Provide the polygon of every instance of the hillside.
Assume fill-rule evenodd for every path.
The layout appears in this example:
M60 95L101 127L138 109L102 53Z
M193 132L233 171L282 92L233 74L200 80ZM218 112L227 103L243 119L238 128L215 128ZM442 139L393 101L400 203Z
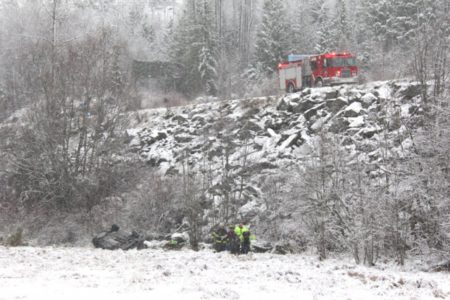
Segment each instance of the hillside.
M375 182L389 172L387 162L392 160L405 161L411 154L413 143L412 137L420 127L419 121L423 113L420 100L419 87L414 83L399 81L395 82L376 82L365 85L316 88L285 96L235 100L192 105L183 107L139 111L134 115L127 131L129 138L129 151L164 176L181 176L188 173L197 178L204 194L202 203L206 229L219 220L233 221L242 220L254 226L257 233L267 238L277 238L276 234L291 237L299 235L300 210L292 207L288 200L295 194L296 183L307 165L317 160L320 147L337 149L343 163L348 166L364 165L364 177ZM274 222L278 223L277 234L272 231ZM402 188L406 190L414 188L406 183Z
M329 131L342 138L341 145L345 145L351 156L357 156L365 162L376 163L380 158L377 152L381 132L386 131L392 136L400 137L395 146L389 148L389 155L400 157L407 155L411 143L405 131L414 127L414 117L421 114L419 89L416 85L403 82L381 82L363 86L350 86L315 88L282 97L273 97L246 99L217 102L180 107L139 111L134 116L127 134L131 137L130 147L132 152L138 153L142 160L153 166L158 167L162 174L181 173L181 163L186 156L194 168L200 168L200 162L206 158L214 171L219 170L224 152L228 148L229 160L239 174L242 166L239 162L245 158L252 175L273 174L277 169L289 167L306 159L312 154L317 137L321 131ZM389 127L385 128L387 122Z
M64 244L89 245L92 236L116 223L124 230L137 230L150 239L178 231L189 231L191 241L208 241L211 228L220 222L228 224L246 223L257 238L257 243L277 243L287 252L316 248L321 258L334 251L352 253L356 261L372 264L381 256L392 257L402 264L408 252L418 255L427 255L436 250L440 260L449 240L446 218L449 214L447 168L448 143L445 119L436 119L440 126L424 126L428 119L418 83L403 81L386 81L359 85L315 88L288 95L201 103L186 106L141 110L121 114L127 125L114 135L104 132L103 150L97 154L104 167L83 176L75 168L73 180L64 183L72 202L55 202L37 197L35 190L22 192L19 203L5 200L2 207L6 222L1 223L5 237L19 227L24 227L24 237L33 245ZM23 159L43 180L31 182L30 187L43 190L59 188L64 169L47 168L48 156L53 154L53 140L42 144L46 150L31 160L35 152L27 149L48 138L35 130L36 140L24 140L28 135L20 134L25 146L15 159ZM4 159L5 197L15 197L14 180L25 180L29 173L25 168L16 176L13 169L21 166L18 161ZM69 153L83 155L80 133L93 142L99 141L93 134L100 127L92 127L92 131L75 127L68 137ZM14 142L14 132L24 124L25 109L8 118L1 126L7 140ZM96 114L80 114L84 123L101 125ZM61 161L70 167L79 160L62 156ZM75 115L73 122L81 120Z

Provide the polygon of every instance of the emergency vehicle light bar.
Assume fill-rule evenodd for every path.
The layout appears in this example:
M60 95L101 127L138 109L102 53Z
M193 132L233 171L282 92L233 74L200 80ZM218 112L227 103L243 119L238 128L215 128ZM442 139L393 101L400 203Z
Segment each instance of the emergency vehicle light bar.
M288 57L288 62L291 62L303 60L312 56L314 55L310 54L289 54Z

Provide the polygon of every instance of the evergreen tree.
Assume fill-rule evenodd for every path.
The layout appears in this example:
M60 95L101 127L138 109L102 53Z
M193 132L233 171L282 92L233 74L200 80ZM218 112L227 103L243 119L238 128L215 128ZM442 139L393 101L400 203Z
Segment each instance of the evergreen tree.
M293 22L291 26L291 35L289 39L291 44L290 49L292 53L312 53L314 49L314 44L310 43L314 38L314 32L312 28L312 24L311 9L308 4L308 0L298 0L293 3L295 3L294 8L290 17Z
M414 38L416 30L426 21L431 20L434 12L437 1L425 0L373 0L367 2L368 11L366 20L367 24L371 25L378 40L383 42L385 51L389 51L394 46L399 45L405 48L410 48L409 42Z
M375 53L374 49L376 49L374 32L370 26L368 26L366 19L368 3L372 0L355 0L352 6L354 9L350 11L350 27L352 28L351 41L351 47L352 51L357 55L358 64L360 71L369 72L373 64Z
M405 58L404 52L399 58L392 50L397 49L398 39L392 24L393 20L395 20L395 9L396 1L392 0L364 0L363 4L366 8L364 15L365 19L363 23L367 31L368 35L365 39L369 45L370 49L371 62L370 66L373 79L384 79L395 76L394 73L399 71L398 65L402 65L406 64L400 60ZM392 63L389 63L394 60L397 60L396 69L392 68Z
M110 77L111 87L111 91L115 97L119 97L122 93L124 89L125 83L125 79L122 73L122 71L120 67L121 49L119 46L115 45L113 48L112 52L111 73Z
M324 17L320 24L320 26L317 32L317 36L318 36L315 48L316 53L323 53L332 51L337 49L337 42L336 37L338 34L332 20ZM326 16L326 13L323 14Z
M216 58L217 38L214 19L214 14L211 8L210 0L192 0L187 2L186 9L181 16L173 37L173 45L170 51L171 60L181 63L185 70L180 91L188 95L194 95L199 92L203 91L209 94L214 94L217 92L216 83Z
M335 38L337 34L332 23L329 21L325 21L317 32L318 39L315 47L315 51L318 53L323 53L332 51L336 49L337 48L337 44Z
M173 39L174 35L174 29L175 25L173 20L170 20L162 30L162 34L160 46L160 51L164 52L167 56L169 56L171 47L175 44Z
M186 94L193 94L200 90L201 85L200 80L200 74L198 70L198 63L200 47L199 44L199 30L196 24L195 11L190 2L186 4L186 8L183 12L175 30L172 42L173 42L169 55L172 61L180 63L184 68L184 72L182 80L180 82L179 90Z
M384 51L388 51L392 46L394 39L392 32L390 28L392 20L391 13L393 4L391 0L374 0L366 2L367 8L367 12L365 15L367 28L371 28L373 30L375 37L377 41L382 43Z
M200 55L200 62L199 69L202 81L204 85L205 91L208 95L216 96L217 92L217 86L216 84L217 72L215 67L217 63L210 49L204 46L201 50Z
M281 61L288 50L289 40L288 42L289 35L287 31L288 27L286 21L286 13L284 7L284 1L280 0L265 0L263 10L262 22L257 37L255 56L256 63L260 63L262 67L262 71L267 74L270 74L275 71L277 64Z
M210 4L208 0L201 0L199 14L202 38L201 42L202 46L199 53L199 63L198 67L204 92L210 95L216 96L217 92L217 73L216 69L217 65L216 53L217 43L217 35L214 18L214 13L211 8Z
M338 0L336 4L336 24L335 26L336 30L335 35L336 33L335 39L337 42L337 48L340 50L344 50L348 49L350 42L351 37L350 34L351 33L347 15L346 5L344 0Z
M323 23L327 18L327 12L325 0L308 0L311 2L309 6L310 6L310 13L312 20L312 24L317 28L319 24Z
M316 34L317 38L315 44L314 50L318 53L322 53L331 51L337 49L336 38L337 34L335 26L328 16L328 10L325 4L325 0L315 0L313 3L313 8L311 12L313 19L313 26L317 29Z
M421 18L423 18L423 11L419 11L419 6L420 2L430 2L426 0L398 0L390 4L394 6L391 8L393 12L390 17L388 21L390 25L390 32L393 37L398 41L400 45L406 46L409 41L413 38L415 34L414 32L417 28L419 24ZM432 6L432 3L428 3L428 5Z

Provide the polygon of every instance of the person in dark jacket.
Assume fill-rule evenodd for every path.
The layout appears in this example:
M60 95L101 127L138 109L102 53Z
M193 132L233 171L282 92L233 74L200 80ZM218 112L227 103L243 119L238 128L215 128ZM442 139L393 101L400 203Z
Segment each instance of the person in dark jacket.
M250 231L244 231L242 234L241 249L240 249L242 254L247 254L250 250Z
M227 238L227 231L223 223L220 223L213 231L211 235L212 235L213 247L217 252L220 252L226 250Z
M230 224L229 229L227 235L227 250L231 252L230 253L234 254L238 254L240 251L240 242L239 238L234 231L234 226Z

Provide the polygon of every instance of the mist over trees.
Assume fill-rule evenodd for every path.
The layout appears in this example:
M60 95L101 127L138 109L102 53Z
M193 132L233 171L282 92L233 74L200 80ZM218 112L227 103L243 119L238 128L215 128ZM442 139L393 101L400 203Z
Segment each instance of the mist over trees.
M56 49L70 42L107 31L113 40L122 47L117 57L123 76L130 78L132 61L160 62L163 69L170 69L174 63L178 66L176 71L168 70L149 88L162 90L161 99L166 92L180 93L186 100L202 95L216 96L222 99L267 93L276 93L276 87L271 83L278 63L291 53L306 54L345 50L355 54L359 62L362 77L371 80L413 77L419 68L437 68L433 77L440 78L447 65L445 55L448 45L448 1L442 0L437 1L341 0L336 1L314 0L291 0L287 1L265 0L187 0L182 4L176 1L74 1L64 0L46 1L8 0L1 3L2 24L1 31L3 88L16 97L1 104L7 108L23 101L16 85L12 87L12 82L23 80L19 73L19 66L30 65L29 57L22 57L37 44L47 44ZM52 15L52 6L56 6L56 14ZM135 72L133 80L140 80L139 76ZM159 77L155 72L149 77Z
M360 62L365 80L387 79L414 76L414 58L417 54L413 51L429 29L426 45L430 49L445 48L440 40L446 39L448 45L448 32L444 34L448 27L448 1L368 1L364 0L343 1L305 0L277 1L273 0L219 1L196 1L186 1L186 7L181 13L181 20L188 19L192 23L175 22L175 32L179 31L174 40L176 45L187 45L186 53L190 53L191 59L181 58L187 70L196 70L205 64L204 60L200 64L199 57L203 54L200 44L204 43L208 44L209 70L216 70L217 76L210 77L212 81L217 81L221 87L217 92L218 97L229 98L231 90L240 96L255 93L253 86L257 85L261 91L261 84L268 84L262 80L273 75L278 62L291 53L309 54L330 51L349 51L355 54ZM203 93L217 95L200 85L194 85L189 92L193 94ZM182 39L193 38L197 43L184 44ZM447 64L440 57L438 65ZM186 74L186 78L192 80L192 76ZM188 29L187 35L180 33ZM173 55L171 59L181 59ZM205 9L210 12L205 16ZM211 44L214 39L215 49ZM211 25L206 27L204 21Z
M356 55L362 80L366 81L405 78L418 81L423 112L420 129L398 117L399 112L387 100L377 117L383 125L379 147L382 153L397 139L389 128L399 121L413 142L414 150L407 158L384 156L381 164L386 175L375 179L367 177L370 167L358 161L350 161L336 135L324 130L310 160L293 172L268 179L261 188L271 199L265 199L268 211L261 218L274 226L267 231L267 236L275 240L285 238L276 224L291 210L303 214L301 234L309 238L304 243L316 248L322 260L332 251L351 253L357 263L374 264L380 255L392 256L403 265L407 250L422 254L425 248L444 252L449 250L450 210L449 194L450 170L450 117L448 93L450 30L450 2L446 0L287 0L185 0L183 5L176 1L64 0L2 0L0 5L0 120L24 121L20 128L0 127L0 212L7 222L22 218L30 220L31 227L45 226L46 219L56 215L77 215L76 222L86 223L90 230L99 229L99 219L107 221L100 208L113 214L120 192L135 193L136 205L131 211L136 225L164 232L185 216L191 224L189 233L196 249L201 239L202 206L213 186L211 176L222 177L214 187L224 200L213 220L233 222L239 205L243 204L243 188L249 179L247 173L236 173L236 164L246 167L248 153L235 162L231 159L235 133L230 131L223 139L222 168L214 172L205 167L199 174L190 168L188 153L182 175L166 177L145 171L138 161L119 163L116 154L121 152L128 137L124 134L128 114L143 107L165 106L170 118L170 106L188 103L200 96L208 101L277 94L276 64L292 53L309 54L346 50ZM215 133L205 133L205 142L228 125L224 116L215 122ZM130 192L137 177L150 178L138 191ZM414 192L401 192L406 180L415 186ZM71 241L70 235L57 241ZM243 139L245 146L253 142Z

